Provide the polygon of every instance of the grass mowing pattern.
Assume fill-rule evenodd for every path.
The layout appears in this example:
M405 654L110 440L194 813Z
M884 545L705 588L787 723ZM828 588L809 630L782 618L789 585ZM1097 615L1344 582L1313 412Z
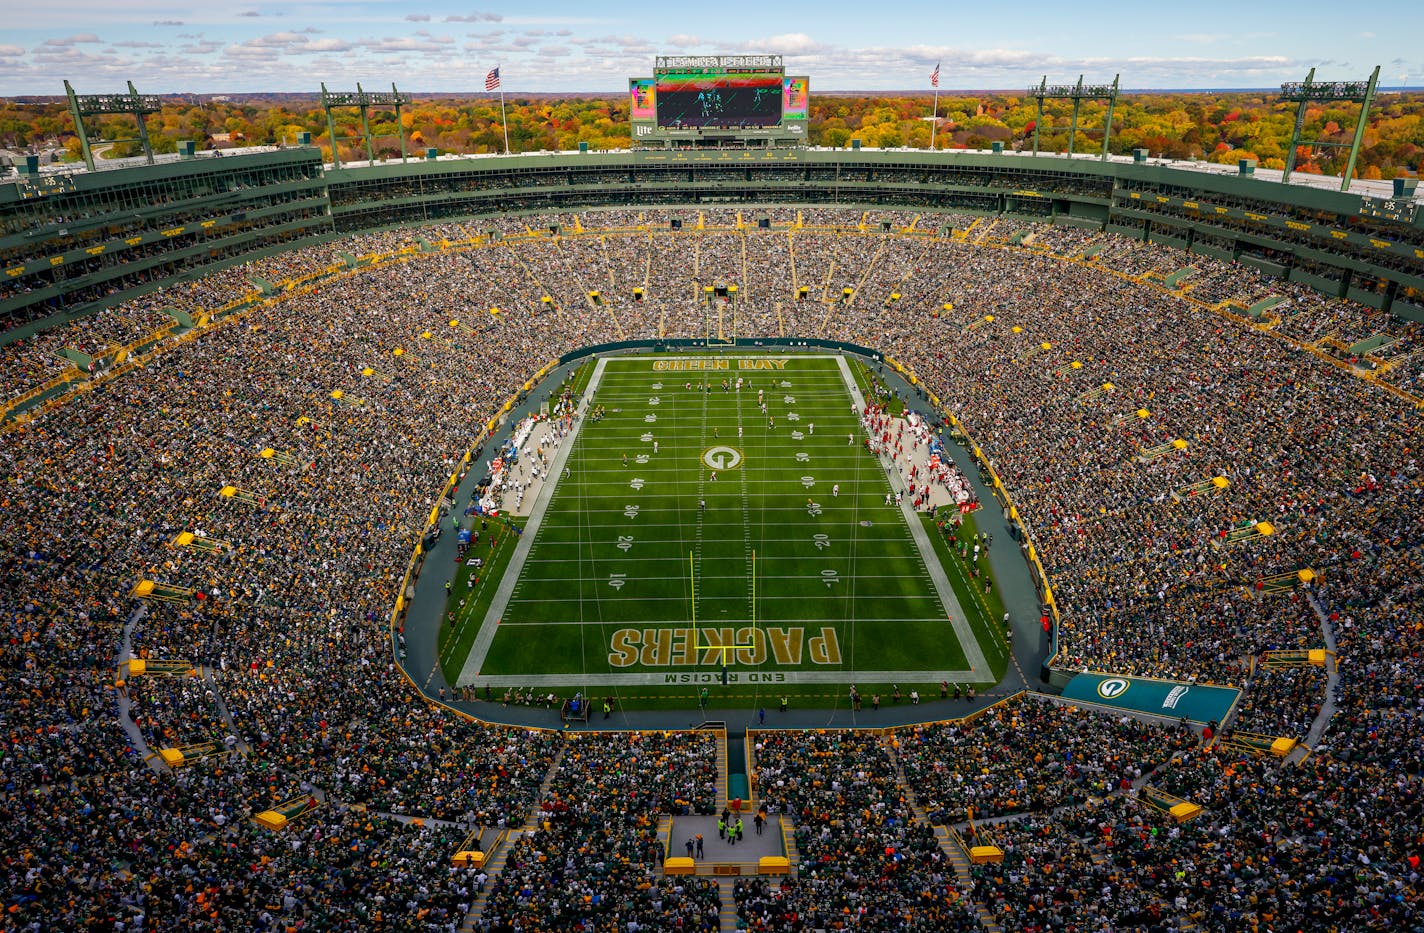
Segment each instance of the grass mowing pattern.
M695 698L688 684L720 683L722 651L707 650L709 644L743 645L727 653L729 681L721 700L735 699L740 686L756 684L797 697L833 697L860 672L893 672L903 690L930 688L950 671L966 682L966 659L899 507L884 504L890 485L880 460L868 452L836 359L791 358L782 369L737 369L739 357L729 357L728 371L654 371L652 357L609 360L594 401L607 412L600 422L586 418L551 501L475 681L596 689L607 674L642 674L633 693L646 700ZM487 588L500 568L496 558L467 597L442 653L448 678L458 673L490 600ZM963 567L947 575L991 666L972 680L984 685L1002 676L1005 661L989 626L982 594L973 593ZM692 576L697 586L697 636L691 635ZM756 623L752 622L752 552L756 553ZM862 696L883 685L863 681Z

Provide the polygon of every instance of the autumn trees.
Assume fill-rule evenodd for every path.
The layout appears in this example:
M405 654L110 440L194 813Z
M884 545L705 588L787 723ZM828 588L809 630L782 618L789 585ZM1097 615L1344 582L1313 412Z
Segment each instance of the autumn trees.
M1143 147L1154 156L1227 162L1255 157L1265 169L1285 166L1295 107L1278 101L1272 91L1211 94L1167 92L1123 95L1115 109L1111 151L1121 154ZM179 140L191 139L204 149L217 139L220 146L294 144L300 132L308 132L329 158L332 144L316 95L167 97L161 112L148 117L148 131L156 152L173 152ZM629 147L628 103L623 97L550 95L506 99L510 146L516 152L575 149L582 142L597 150ZM853 95L814 95L810 107L809 140L815 146L845 147L857 139L864 148L929 147L931 97L905 94ZM445 153L494 153L504 148L499 106L495 98L421 95L401 115L412 154L431 146ZM1035 100L1011 94L950 92L940 95L936 146L945 149L980 149L998 141L1009 149L1030 147L1036 120ZM1361 176L1387 178L1418 171L1424 156L1424 94L1383 94L1371 110L1358 165ZM0 103L0 148L79 148L65 106L59 101ZM1359 112L1358 104L1313 106L1306 111L1305 137L1329 142L1348 142ZM1048 103L1038 132L1042 151L1066 151L1070 120L1068 104ZM1089 153L1101 148L1105 103L1085 100L1080 111L1076 150ZM357 112L336 113L336 139L343 161L366 158ZM1337 175L1343 168L1343 150L1327 147L1302 147L1296 170ZM400 154L394 113L374 109L370 117L378 158ZM102 118L96 126L105 138L134 136L131 117ZM102 158L134 154L134 144L121 144L99 154Z

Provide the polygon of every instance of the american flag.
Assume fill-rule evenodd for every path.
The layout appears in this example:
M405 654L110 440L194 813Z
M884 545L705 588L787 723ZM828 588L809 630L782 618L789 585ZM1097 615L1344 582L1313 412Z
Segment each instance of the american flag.
M496 66L488 72L485 81L485 86L487 91L491 91L500 88L500 67Z
M930 80L932 87L939 87L940 65L938 62L930 77Z

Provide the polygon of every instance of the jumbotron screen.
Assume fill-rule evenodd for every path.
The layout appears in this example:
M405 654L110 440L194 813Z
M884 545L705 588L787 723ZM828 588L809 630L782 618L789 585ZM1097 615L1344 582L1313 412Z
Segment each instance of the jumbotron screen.
M659 75L656 80L655 97L658 126L662 128L723 126L772 127L782 123L783 73L750 72L716 75L671 73Z

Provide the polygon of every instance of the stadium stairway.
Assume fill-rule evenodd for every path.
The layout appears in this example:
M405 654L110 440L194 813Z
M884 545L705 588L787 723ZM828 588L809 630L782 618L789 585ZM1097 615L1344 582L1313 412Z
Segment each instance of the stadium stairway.
M671 852L671 833L673 825L673 818L667 815L661 815L659 820L656 832L656 837L658 841L662 846L665 859Z
M223 698L222 692L214 678L212 668L205 665L198 668L199 673L208 690L212 691L216 708L222 720L233 737L237 738L237 742L233 748L237 753L245 757L251 754L251 748L244 738L228 708Z
M939 846L951 863L956 878L966 897L972 897L973 885L968 854L962 840L947 826L933 824L919 804L918 799L908 783L902 761L894 744L894 738L886 738L886 748L893 762L896 779L900 787L905 790L910 806L913 821L930 827ZM1002 933L1002 928L994 922L993 914L981 903L975 901L974 905L983 928L989 933Z
M727 730L723 727L718 734L717 742L716 765L717 783L716 806L718 813L729 805L728 744Z
M790 876L795 877L798 873L800 856L795 837L794 824L784 815L778 818L778 823L782 836L784 853L788 860L790 868Z
M127 739L138 756L156 773L163 773L168 769L148 745L146 738L133 717L131 698L127 689L117 690L117 703L118 719ZM131 645L132 630L147 610L140 606L124 624L120 649L116 660L118 664L122 664L132 658Z
M737 878L725 876L719 876L714 879L718 884L720 901L719 930L723 933L734 933L737 929L737 909L735 899L735 885Z
M479 892L460 929L461 933L475 933L496 880L506 864L509 853L517 841L525 835L534 832L539 826L538 807L547 796L553 785L554 778L568 749L567 743L560 747L542 783L528 818L520 828L511 832L505 841L484 866L484 870L488 877L484 889Z

